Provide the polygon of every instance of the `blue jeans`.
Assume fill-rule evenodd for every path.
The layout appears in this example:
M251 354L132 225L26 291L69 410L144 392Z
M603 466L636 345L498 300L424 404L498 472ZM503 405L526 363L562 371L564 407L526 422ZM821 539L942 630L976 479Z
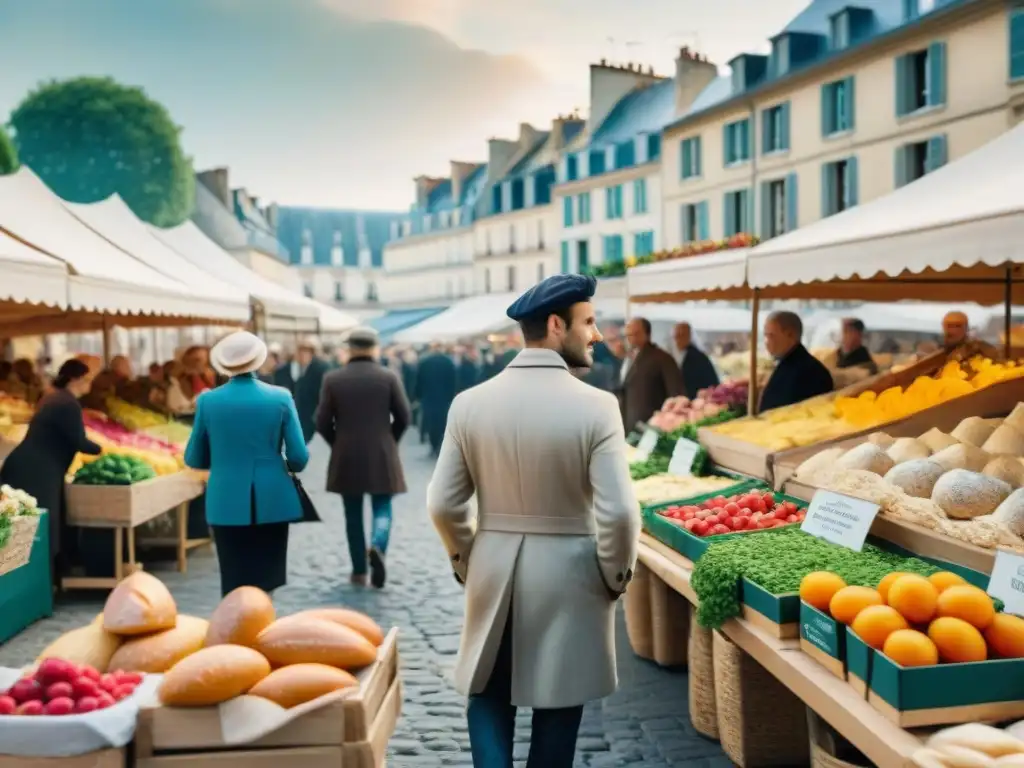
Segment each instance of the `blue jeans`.
M512 648L512 612L511 605L492 674L483 692L469 697L467 720L474 768L513 768L513 753L516 707L511 704ZM582 705L557 709L533 709L531 739L526 768L573 768L576 742L583 711Z
M342 496L346 522L346 533L354 575L363 575L367 573L367 543L364 529L363 494ZM370 547L377 548L382 554L386 552L389 540L392 521L392 497L388 495L370 495L372 514L372 526Z

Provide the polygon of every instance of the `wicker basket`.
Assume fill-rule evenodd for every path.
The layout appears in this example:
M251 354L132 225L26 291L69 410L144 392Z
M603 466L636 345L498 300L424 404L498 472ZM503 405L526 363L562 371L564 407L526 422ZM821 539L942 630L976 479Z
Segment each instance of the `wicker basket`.
M807 708L807 717L811 759L811 768L864 768L871 765L870 761L861 754L819 716L812 710Z
M713 663L713 632L700 626L696 619L696 608L691 607L689 626L688 657L689 665L689 710L691 722L695 731L703 736L717 741L719 737L716 707L714 670Z
M653 642L653 658L656 663L665 667L684 667L687 663L687 654L688 632L691 606L687 600L656 576L652 576L650 582L651 625Z
M650 583L653 577L649 569L642 563L638 562L635 567L633 579L628 586L624 599L625 605L624 609L627 634L632 649L637 656L649 660L654 659L653 646L651 612Z
M759 664L716 630L714 634L713 660L718 728L723 749L728 757L741 768L767 768L773 766L805 765L809 763L809 745L806 708L802 701Z
M40 519L38 515L18 516L12 518L12 528L10 537L5 547L0 550L0 575L6 574L27 564L29 561Z

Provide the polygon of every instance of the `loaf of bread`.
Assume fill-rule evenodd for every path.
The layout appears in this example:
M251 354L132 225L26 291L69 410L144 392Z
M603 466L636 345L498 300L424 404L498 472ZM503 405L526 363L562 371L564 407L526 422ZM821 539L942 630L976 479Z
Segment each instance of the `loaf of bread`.
M181 707L195 707L214 706L246 693L261 680L270 674L271 668L267 659L255 650L243 646L229 645L220 645L207 648L202 648L178 662L165 674L158 690L158 696L163 705Z
M385 635L382 629L375 621L365 614L350 609L330 607L324 608L308 609L284 618L319 618L345 626L356 631L368 640L375 646L379 646L383 643Z
M272 701L285 708L294 707L338 690L357 686L358 682L352 674L344 670L318 663L303 663L282 667L275 670L249 690L249 695L257 696Z
M259 635L254 647L276 666L304 663L319 663L350 670L360 669L373 663L377 656L377 649L373 644L355 630L337 623L318 618L306 617L287 617L273 623Z
M157 674L166 672L179 661L202 648L208 631L208 622L204 619L179 614L175 628L131 639L124 643L110 659L109 668Z
M116 668L110 666L111 659L123 642L122 638L104 630L99 622L95 621L89 625L72 630L62 635L52 642L38 657L39 662L47 658L55 658L81 665L88 665L102 672Z
M147 634L174 627L177 615L176 604L168 589L159 579L143 571L138 571L120 582L109 595L104 607L103 626L108 632L124 636Z
M271 598L263 591L253 586L241 586L224 597L211 616L205 643L207 647L222 644L231 644L252 647L258 635L275 620L275 611Z

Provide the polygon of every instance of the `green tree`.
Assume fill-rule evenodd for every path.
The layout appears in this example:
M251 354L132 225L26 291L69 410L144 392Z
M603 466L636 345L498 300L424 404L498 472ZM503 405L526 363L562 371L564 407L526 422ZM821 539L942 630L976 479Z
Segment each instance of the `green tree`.
M59 196L71 202L96 202L117 192L138 217L157 226L176 226L190 215L194 200L194 177L190 159L184 154L180 142L180 128L175 125L165 107L149 98L141 88L125 86L109 78L81 77L68 80L46 82L30 93L14 111L10 120L21 162L30 167Z
M0 175L5 175L14 172L19 166L17 153L14 146L6 132L2 126L0 126Z

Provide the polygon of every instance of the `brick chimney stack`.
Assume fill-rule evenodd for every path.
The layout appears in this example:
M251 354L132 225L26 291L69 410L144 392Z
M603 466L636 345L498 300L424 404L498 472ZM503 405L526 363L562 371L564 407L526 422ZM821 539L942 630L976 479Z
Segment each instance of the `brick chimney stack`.
M676 60L675 97L676 115L682 115L688 112L698 95L712 82L718 77L718 71L717 66L708 60L707 56L691 50L687 45L680 49L679 55Z

